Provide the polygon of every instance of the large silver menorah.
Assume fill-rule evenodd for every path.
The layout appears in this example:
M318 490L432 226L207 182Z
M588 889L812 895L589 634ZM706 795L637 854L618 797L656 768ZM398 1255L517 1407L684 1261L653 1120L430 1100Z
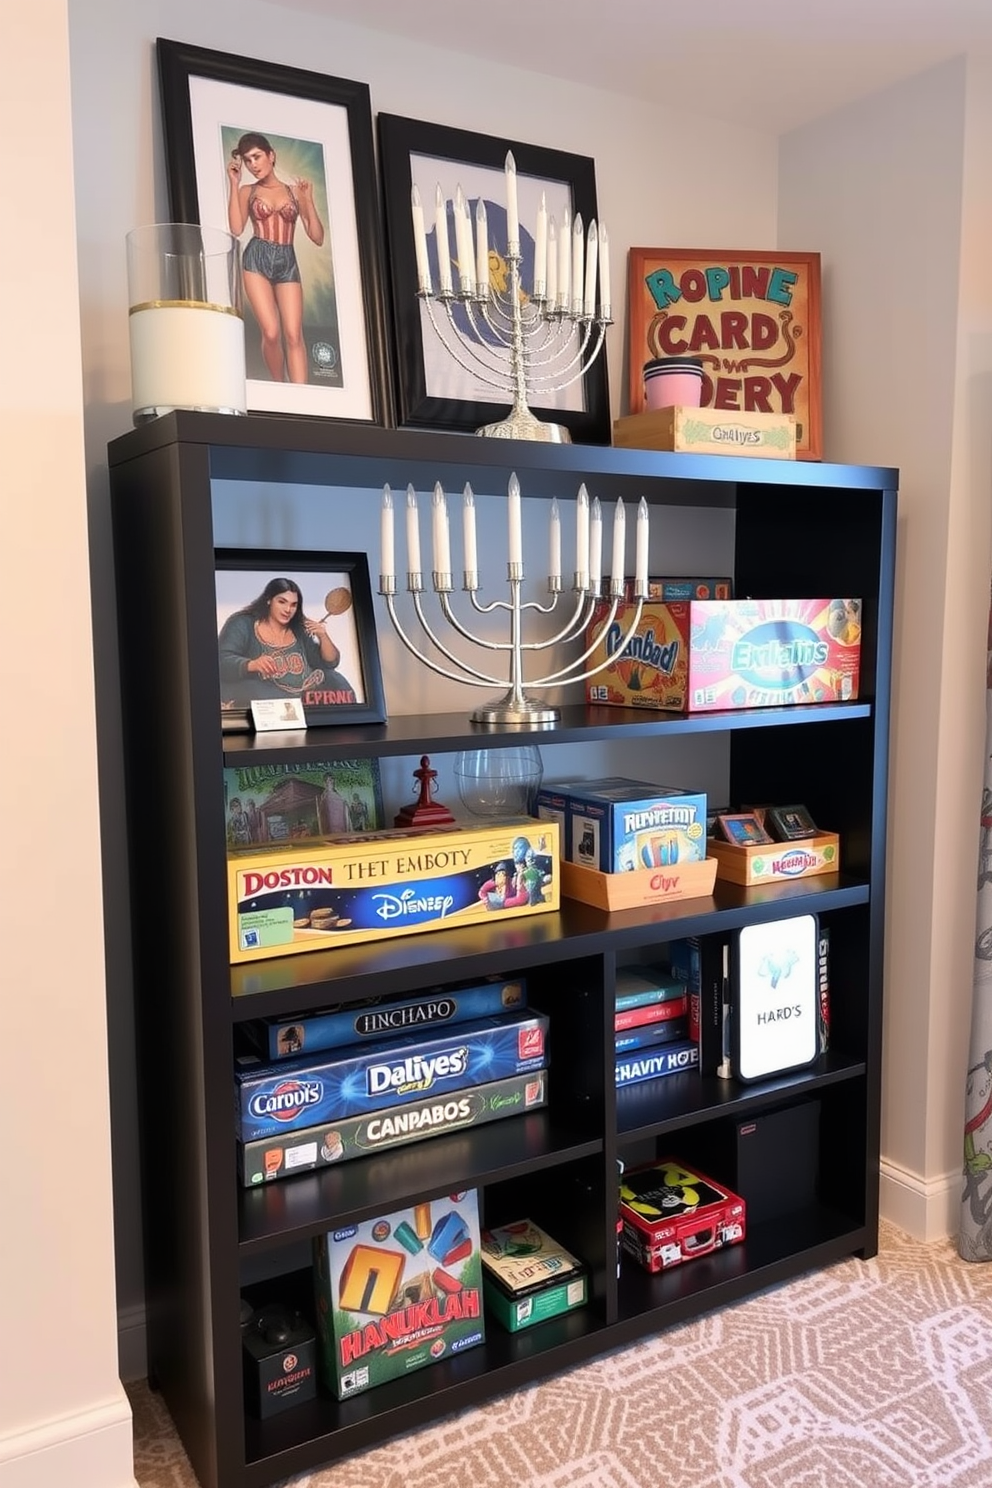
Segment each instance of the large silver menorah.
M471 714L471 721L491 726L526 727L552 725L562 716L558 707L530 699L524 686L523 653L543 651L585 635L600 599L611 601L581 655L554 672L526 682L527 688L540 690L586 679L610 664L612 658L588 669L584 666L608 628L613 625L625 593L626 516L622 499L616 503L613 527L612 564L608 595L601 595L603 510L597 497L590 504L585 485L580 486L576 502L576 558L571 588L575 596L572 613L557 634L541 641L523 641L522 620L526 610L545 615L555 612L563 591L561 556L561 517L557 497L550 504L548 602L524 601L520 484L514 473L508 483L508 600L479 601L475 498L470 485L463 491L463 587L478 615L507 612L510 622L510 640L496 641L475 634L455 616L449 598L453 585L447 497L439 483L435 485L432 498L433 587L444 619L462 638L483 649L510 655L509 691ZM385 598L390 619L403 645L423 664L441 676L473 686L502 685L507 680L482 671L456 656L437 634L424 610L417 494L410 485L406 493L407 586L422 632L450 667L425 654L408 635L396 611L394 504L389 485L383 488L381 515L381 568L378 592ZM647 503L642 496L637 509L633 611L613 650L621 650L636 630L647 593L649 523Z
M582 217L564 207L560 230L554 215L548 216L546 191L542 193L536 221L533 284L526 294L521 275L522 259L517 200L517 179L513 154L506 155L506 290L498 288L491 272L487 210L481 195L476 206L474 229L468 201L458 184L452 204L458 288L454 284L448 226L449 209L439 184L436 189L435 215L438 285L435 290L430 270L422 200L416 183L410 193L419 291L439 341L460 366L478 380L513 399L508 417L477 429L477 435L570 443L569 431L559 423L538 418L527 404L536 394L562 391L582 377L602 350L606 329L610 325L609 248L607 228L593 219L584 233ZM465 319L460 325L454 307L459 306ZM596 309L597 263L599 286L599 313Z

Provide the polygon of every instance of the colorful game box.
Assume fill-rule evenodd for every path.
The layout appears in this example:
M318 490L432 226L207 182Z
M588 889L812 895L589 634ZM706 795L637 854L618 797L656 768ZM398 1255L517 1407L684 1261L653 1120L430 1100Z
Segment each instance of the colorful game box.
M301 764L256 764L225 768L223 772L228 846L233 847L275 844L295 839L373 830L385 826L379 764L376 758L322 761Z
M481 1231L484 1300L487 1308L506 1329L514 1332L584 1305L588 1297L588 1276L581 1262L531 1220L525 1219L505 1226Z
M381 1109L368 1115L344 1119L238 1145L238 1171L243 1187L251 1187L352 1159L364 1157L392 1147L458 1131L546 1107L548 1098L548 1071L541 1069L518 1076L469 1087L443 1096L434 1096L399 1107Z
M745 1237L745 1201L712 1179L688 1169L674 1159L668 1158L626 1170L620 1181L620 1209L623 1225L622 1246L646 1271L657 1272L731 1244L740 1243Z
M524 978L509 980L493 977L482 983L463 987L440 987L412 997L376 998L319 1012L288 1021L273 1018L257 1020L242 1025L245 1034L266 1059L281 1059L423 1029L434 1029L525 1007L528 1000Z
M484 1343L478 1200L475 1189L452 1194L324 1234L314 1242L315 1297L320 1347L319 1363L324 1383L340 1400Z
M854 700L858 697L862 603L857 597L826 599L758 599L646 602L633 634L625 641L633 616L631 606L620 605L615 618L597 642L589 666L609 664L589 677L586 696L589 703L693 712ZM593 615L588 640L599 634L610 609L601 601Z
M569 828L572 863L609 874L700 861L706 857L706 794L634 780L589 781L582 787L573 787L569 795Z
M558 824L529 817L477 825L456 825L428 833L393 829L347 837L293 841L280 848L230 850L228 860L229 953L234 963L481 922L492 917L529 916L558 909L560 900Z
M728 575L721 578L687 576L673 577L661 577L649 576L647 580L647 599L665 602L710 599L729 599L733 597L733 581ZM630 604L635 598L634 588L635 580L632 575L624 579L624 600ZM609 593L610 575L603 577L603 593Z
M254 1056L239 1056L235 1061L235 1122L237 1138L244 1143L316 1125L329 1125L346 1117L367 1115L434 1095L440 1098L468 1087L547 1067L548 1017L538 1012L521 1011L470 1023L442 1034L391 1039L329 1052L323 1057L267 1063Z
M618 1089L626 1085L678 1073L699 1067L699 1043L689 1037L679 1041L664 1043L658 1048L617 1055L615 1062L615 1082Z

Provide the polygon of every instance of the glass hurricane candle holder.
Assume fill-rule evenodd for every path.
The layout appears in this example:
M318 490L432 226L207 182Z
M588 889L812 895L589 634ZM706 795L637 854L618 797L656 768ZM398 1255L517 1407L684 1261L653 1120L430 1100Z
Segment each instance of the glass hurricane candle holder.
M466 750L458 753L455 765L455 776L460 800L467 810L475 816L490 818L533 815L538 791L543 777L543 762L538 746L516 746L504 748Z

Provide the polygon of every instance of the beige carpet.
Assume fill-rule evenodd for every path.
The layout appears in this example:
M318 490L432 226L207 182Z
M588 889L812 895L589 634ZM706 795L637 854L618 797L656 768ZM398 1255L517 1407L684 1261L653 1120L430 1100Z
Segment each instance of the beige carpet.
M925 1245L884 1224L879 1257L868 1263L848 1260L499 1400L330 1467L289 1480L295 1488L599 1488L992 1488L992 1264L963 1263L949 1240ZM144 1383L128 1387L135 1419L135 1471L140 1488L197 1488L161 1400Z

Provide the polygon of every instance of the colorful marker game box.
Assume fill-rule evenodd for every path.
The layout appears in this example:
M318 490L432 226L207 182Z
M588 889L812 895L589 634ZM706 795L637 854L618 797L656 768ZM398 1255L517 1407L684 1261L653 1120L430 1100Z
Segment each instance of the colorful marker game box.
M584 1305L588 1298L588 1275L582 1263L529 1218L505 1226L482 1231L483 1296L487 1309L509 1331L514 1332Z
M252 1044L267 1060L288 1058L354 1043L361 1043L415 1031L436 1029L525 1007L527 1000L525 979L508 980L493 977L480 984L462 987L441 987L410 997L378 998L329 1009L288 1021L272 1018L252 1021L241 1026Z
M558 824L527 817L481 825L456 825L425 834L400 829L316 840L300 839L278 848L229 850L228 885L230 960L235 963L476 923L497 917L529 916L560 908Z
M543 1068L523 1075L498 1080L361 1116L340 1119L331 1124L312 1126L238 1145L238 1173L243 1187L252 1187L352 1159L364 1157L392 1147L454 1132L544 1108L548 1099L548 1073Z
M572 863L608 874L701 861L706 857L706 794L634 780L615 780L604 782L591 781L571 789L568 808Z
M684 710L687 695L690 622L690 601L645 601L635 627L636 604L621 602L608 626L612 601L598 601L586 634L587 645L595 644L589 660L590 675L585 688L588 703L662 710Z
M321 1235L314 1243L315 1298L320 1348L319 1363L324 1384L341 1400L484 1343L479 1214L475 1189L445 1196Z
M689 1170L673 1158L628 1169L620 1179L620 1212L623 1225L622 1246L646 1271L657 1272L731 1244L740 1243L745 1237L745 1200L704 1175Z
M548 1062L548 1017L526 1010L466 1024L442 1034L376 1041L304 1059L267 1063L249 1054L235 1059L235 1122L237 1138L244 1143L405 1104L435 1096L439 1098L468 1087L544 1068Z

